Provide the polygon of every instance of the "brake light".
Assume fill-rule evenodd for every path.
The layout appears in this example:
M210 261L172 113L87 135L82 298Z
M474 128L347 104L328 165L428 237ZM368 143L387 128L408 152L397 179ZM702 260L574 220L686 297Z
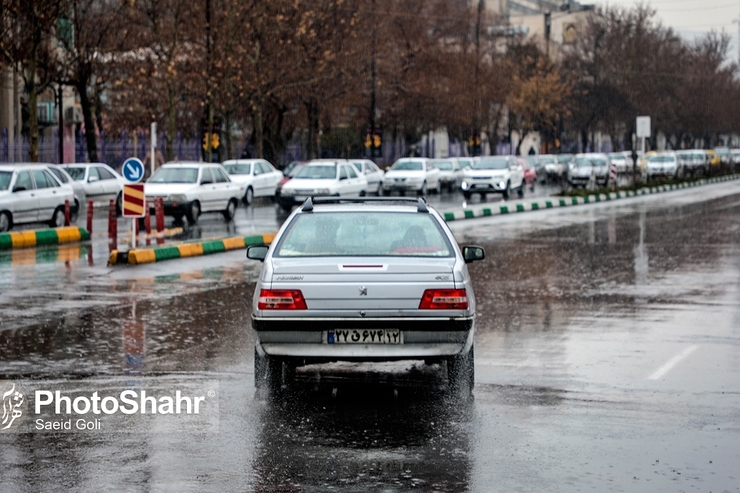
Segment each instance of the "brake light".
M275 290L261 289L258 301L258 310L305 310L307 307L305 300L300 290Z
M418 309L468 309L468 304L467 294L465 289L429 289L424 292Z

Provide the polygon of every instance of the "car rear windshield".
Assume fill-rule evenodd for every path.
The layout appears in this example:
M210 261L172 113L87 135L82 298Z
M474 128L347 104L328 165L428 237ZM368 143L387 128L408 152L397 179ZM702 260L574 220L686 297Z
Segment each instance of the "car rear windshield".
M249 175L251 168L251 164L224 164L223 166L230 175Z
M403 256L426 257L450 257L454 255L454 250L440 226L432 215L424 213L349 211L343 212L300 214L296 215L279 242L274 255L280 257L352 256L372 257Z
M652 155L648 157L648 161L651 162L663 163L666 162L674 162L675 160L673 156L667 155Z
M12 176L12 172L6 171L1 171L0 174L0 191L4 191L8 190Z
M333 164L329 165L314 165L302 167L294 177L297 179L314 179L318 180L323 179L332 179L336 178L337 171L336 165Z
M476 163L474 165L474 169L507 169L509 162L507 158L491 158L487 159L481 159Z
M59 179L61 183L67 183L68 179L62 171L57 168L51 167L47 168Z
M608 165L607 164L606 160L602 158L590 157L577 157L575 161L576 168L577 167L604 166Z
M453 163L450 161L435 161L435 165L438 169L448 171L453 170Z
M158 169L146 183L158 183L189 184L193 184L197 182L198 174L198 168L163 167Z
M76 181L83 181L85 177L85 167L67 167L66 170L72 179Z
M423 163L420 161L397 161L392 167L393 170L406 171L423 171Z

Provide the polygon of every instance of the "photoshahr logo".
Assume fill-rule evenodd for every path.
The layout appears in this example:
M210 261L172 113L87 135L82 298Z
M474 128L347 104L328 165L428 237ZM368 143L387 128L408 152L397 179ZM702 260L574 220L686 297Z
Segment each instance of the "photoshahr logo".
M8 430L19 426L21 422L26 409L26 399L25 395L15 383L9 382L0 382L0 400L2 408L0 416L0 432Z

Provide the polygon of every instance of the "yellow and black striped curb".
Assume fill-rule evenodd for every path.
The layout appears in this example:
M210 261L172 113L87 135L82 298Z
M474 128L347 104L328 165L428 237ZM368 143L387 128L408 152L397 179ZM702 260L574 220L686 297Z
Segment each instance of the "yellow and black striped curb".
M126 252L114 251L110 255L108 263L109 266L120 264L137 265L181 258L206 255L238 249L243 249L250 245L263 244L270 244L275 237L273 233L243 237L231 237L222 239L200 242L188 242L177 245L173 245L154 248L138 249L133 249Z
M629 191L611 192L607 194L595 194L582 197L547 197L532 201L521 201L493 206L483 206L441 213L447 222L452 221L531 211L611 201L626 198L649 195L663 192L693 188L708 184L732 181L739 179L740 175L729 175L720 177L712 178L672 185L664 185L639 189L635 191Z
M86 229L79 227L62 227L48 229L20 231L16 232L0 233L0 250L22 248L44 245L54 245L84 241L90 240L90 234Z

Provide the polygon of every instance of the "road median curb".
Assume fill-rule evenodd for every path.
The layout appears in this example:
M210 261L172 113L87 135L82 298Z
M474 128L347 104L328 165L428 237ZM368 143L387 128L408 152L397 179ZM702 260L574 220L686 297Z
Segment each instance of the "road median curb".
M0 250L24 248L47 245L56 245L90 240L90 234L86 229L74 226L67 227L0 233Z
M447 222L524 212L571 206L597 203L684 189L710 184L726 182L740 179L740 175L735 174L726 176L704 179L693 182L686 182L678 184L656 186L643 188L633 191L622 191L598 194L593 194L586 196L555 196L545 197L532 201L519 200L505 203L477 204L471 207L450 211L440 212Z
M262 244L270 244L275 237L275 233L242 237L231 237L206 241L192 242L142 249L134 249L124 252L117 250L111 252L108 263L109 266L125 264L130 265L137 265L157 262L174 259L206 255L244 248L251 245Z

